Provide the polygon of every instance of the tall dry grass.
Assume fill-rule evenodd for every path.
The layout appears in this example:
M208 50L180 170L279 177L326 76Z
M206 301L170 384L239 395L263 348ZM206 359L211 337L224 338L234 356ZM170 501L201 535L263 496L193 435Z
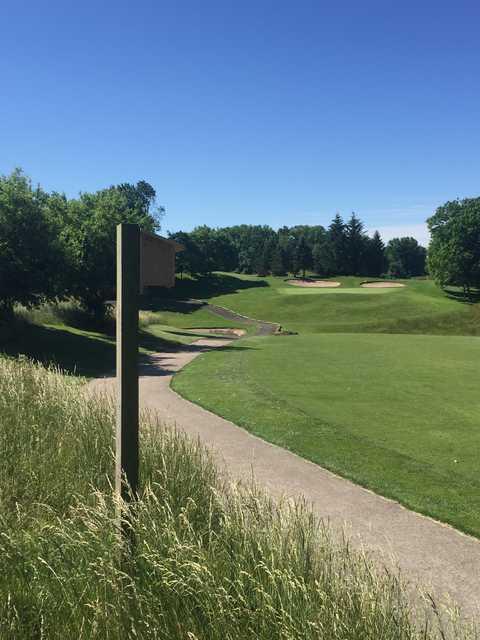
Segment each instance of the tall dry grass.
M399 577L386 571L377 572L365 557L351 550L346 541L335 542L301 502L278 504L253 488L231 487L220 477L208 452L201 445L159 425L152 416L142 424L142 494L131 519L136 543L128 559L121 552L112 490L114 410L109 401L87 395L80 381L23 360L0 360L0 639L117 639L121 638L233 640L246 639L405 640L441 638L443 633L434 622L426 623L412 612ZM453 637L475 637L458 627Z

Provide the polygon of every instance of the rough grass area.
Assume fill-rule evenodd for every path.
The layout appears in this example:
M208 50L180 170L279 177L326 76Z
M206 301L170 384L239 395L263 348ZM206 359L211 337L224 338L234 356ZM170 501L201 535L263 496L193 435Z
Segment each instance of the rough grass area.
M241 347L202 355L174 377L173 388L182 395L242 426L256 434L410 507L480 536L480 485L478 470L480 443L478 382L480 378L480 340L476 337L354 334L316 334L242 340Z
M421 612L414 615L405 598L401 581L389 572L376 572L367 559L351 551L346 543L335 544L302 504L276 505L254 490L230 487L219 476L208 453L200 445L163 428L151 418L142 422L142 489L137 509L131 515L136 541L130 560L121 559L111 489L114 414L110 402L85 396L80 381L24 361L0 360L0 636L3 640L80 638L105 640L123 638L183 640L296 639L406 640L444 638L435 621L425 624ZM456 638L476 637L457 625L449 631Z

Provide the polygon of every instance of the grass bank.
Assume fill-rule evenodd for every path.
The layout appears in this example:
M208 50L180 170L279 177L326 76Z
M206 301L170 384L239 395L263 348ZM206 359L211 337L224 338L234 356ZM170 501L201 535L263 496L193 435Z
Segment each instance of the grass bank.
M110 488L113 466L112 452L114 416L111 404L103 399L86 399L79 380L22 360L1 360L0 365L0 450L0 637L5 640L83 638L90 639L149 638L220 640L291 638L430 640L443 637L434 620L424 625L421 612L415 614L408 605L401 582L389 572L377 573L367 559L351 551L347 543L335 543L301 503L277 505L253 489L230 487L218 474L207 451L197 444L161 427L152 416L141 423L142 463L141 496L132 521L137 542L130 563L119 563L119 544L114 515L115 505ZM475 633L457 625L449 631L456 638L473 638Z

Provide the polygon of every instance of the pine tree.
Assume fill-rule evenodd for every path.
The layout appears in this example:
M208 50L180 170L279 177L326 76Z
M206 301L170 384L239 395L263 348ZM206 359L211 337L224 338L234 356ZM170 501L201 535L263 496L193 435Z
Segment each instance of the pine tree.
M387 267L387 263L385 251L385 246L378 231L375 231L374 235L369 241L367 246L366 261L367 275L377 277L385 273Z
M327 237L327 243L325 259L326 272L331 275L341 275L345 273L346 261L346 248L345 225L339 213L337 213L329 227Z
M345 266L346 272L350 275L360 275L364 269L364 264L366 245L368 241L367 237L365 233L363 224L359 218L353 213L345 228L346 254L346 262Z

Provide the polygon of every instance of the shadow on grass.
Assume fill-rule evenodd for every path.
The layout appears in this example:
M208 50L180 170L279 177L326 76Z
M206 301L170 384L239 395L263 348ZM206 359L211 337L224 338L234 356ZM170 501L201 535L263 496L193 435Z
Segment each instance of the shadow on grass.
M58 327L24 323L16 328L11 336L3 337L0 343L0 351L11 356L17 356L22 355L46 365L54 365L71 374L89 377L93 377L114 369L115 365L115 343L113 338L100 334L92 334L88 335Z
M22 355L46 365L54 365L70 374L88 377L98 377L112 374L115 370L116 353L114 337L96 333L85 334L67 328L32 324L27 322L20 322L10 332L0 331L0 353L15 357ZM145 351L171 353L187 351L192 352L211 350L211 347L191 344L183 344L158 337L144 331L139 331L139 347ZM148 360L151 356L147 354L140 354L140 361ZM156 372L155 375L166 375L172 371ZM206 336L198 333L199 338Z
M180 300L186 298L194 298L206 299L217 296L235 293L246 289L264 287L269 287L268 282L262 279L246 280L228 274L214 273L208 276L199 276L195 279L176 279L175 287L172 289L156 289L151 287L148 292L147 298L153 305L157 302L162 303L167 300Z
M224 340L225 344L220 347L204 345L192 344L176 345L178 348L171 352L163 352L144 355L140 358L139 373L140 377L146 377L169 376L179 371L174 358L174 353L184 352L195 353L204 353L215 350L221 349L221 351L240 350L251 350L253 347L239 346L232 347L229 343L232 338L221 338L215 337L215 340Z
M143 311L163 311L179 313L187 315L203 307L207 303L185 300L178 300L166 297L157 293L157 294L142 298L140 304L140 309Z
M448 297L455 300L469 304L475 304L480 302L480 290L471 290L469 295L464 292L463 289L457 288L445 288L444 291L447 296Z

